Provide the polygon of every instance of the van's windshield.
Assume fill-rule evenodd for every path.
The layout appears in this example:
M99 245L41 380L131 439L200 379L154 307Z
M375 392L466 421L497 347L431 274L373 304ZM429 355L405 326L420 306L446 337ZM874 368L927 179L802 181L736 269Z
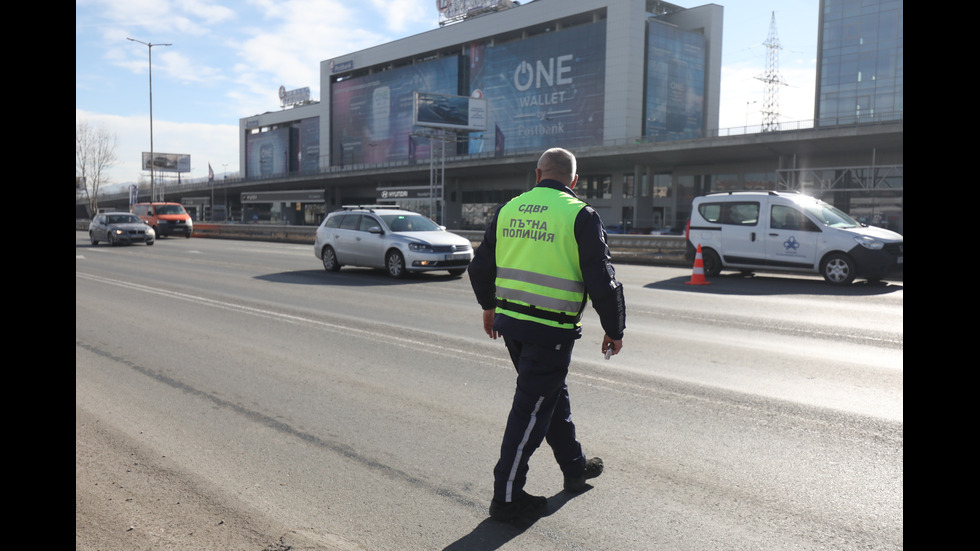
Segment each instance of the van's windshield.
M804 206L805 210L817 219L817 220L830 227L837 228L849 228L860 227L861 224L842 211L824 202L818 202Z
M164 214L168 215L177 214L186 214L186 212L181 205L159 205L156 210L157 214Z

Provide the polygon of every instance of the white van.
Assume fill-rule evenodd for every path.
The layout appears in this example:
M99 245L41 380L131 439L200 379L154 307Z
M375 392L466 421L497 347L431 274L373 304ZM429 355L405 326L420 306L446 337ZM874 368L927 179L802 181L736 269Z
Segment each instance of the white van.
M832 285L849 285L857 277L876 280L903 270L903 235L881 228L862 225L840 210L818 199L797 193L769 191L765 192L732 192L711 194L694 199L687 235L689 256L701 245L705 277L717 276L723 269L744 271L782 271L820 274Z

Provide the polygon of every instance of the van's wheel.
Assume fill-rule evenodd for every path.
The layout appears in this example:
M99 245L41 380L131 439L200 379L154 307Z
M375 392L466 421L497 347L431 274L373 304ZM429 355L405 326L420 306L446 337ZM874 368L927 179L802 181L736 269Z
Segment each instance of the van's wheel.
M841 253L833 253L824 258L821 264L821 273L825 281L833 285L848 285L852 283L856 276L856 266L853 260L848 255Z
M329 246L325 246L321 253L322 264L325 270L329 272L335 272L339 270L341 266L337 259L334 250Z
M394 278L399 279L405 277L406 273L404 257L402 255L397 249L389 252L386 258L386 268L389 275Z
M712 249L702 249L702 260L705 277L713 277L719 275L722 269L722 264L719 255Z

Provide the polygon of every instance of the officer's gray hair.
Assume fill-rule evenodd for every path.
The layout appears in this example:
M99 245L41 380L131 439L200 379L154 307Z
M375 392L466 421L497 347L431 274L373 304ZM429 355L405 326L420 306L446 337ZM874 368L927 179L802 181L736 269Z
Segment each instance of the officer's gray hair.
M568 150L561 148L552 148L545 151L539 159L537 166L544 173L566 184L570 183L577 172L576 159L574 155Z

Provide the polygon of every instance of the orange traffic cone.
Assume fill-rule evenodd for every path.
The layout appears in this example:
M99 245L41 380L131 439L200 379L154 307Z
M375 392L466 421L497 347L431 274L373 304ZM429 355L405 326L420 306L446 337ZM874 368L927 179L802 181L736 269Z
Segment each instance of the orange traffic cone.
M704 274L703 260L701 246L699 243L697 250L693 268L693 272L691 280L684 283L692 285L707 285L711 283L706 280Z

